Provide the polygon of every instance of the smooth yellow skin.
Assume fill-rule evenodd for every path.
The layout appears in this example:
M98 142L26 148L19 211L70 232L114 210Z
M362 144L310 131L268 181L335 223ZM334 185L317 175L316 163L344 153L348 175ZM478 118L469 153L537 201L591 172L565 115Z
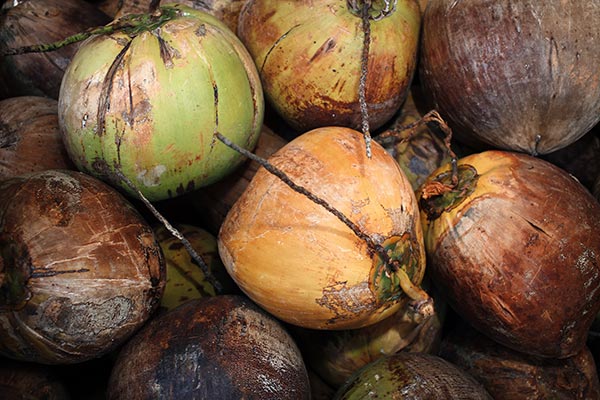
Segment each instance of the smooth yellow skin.
M282 320L300 326L318 329L351 329L372 324L394 313L407 298L380 300L370 284L374 262L366 243L331 213L295 191L261 168L228 214L219 233L219 252L228 272L246 294L264 308ZM416 244L415 255L419 264L413 277L415 286L421 283L425 269L425 259L417 206L412 187L394 160L381 146L374 144L372 159L366 159L362 134L347 128L329 127L310 131L290 142L271 157L270 162L280 168L295 182L326 201L357 224L363 232L379 240L409 232Z
M167 231L162 225L154 229L166 261L166 285L161 301L161 308L169 310L192 299L215 296L217 291L206 278L200 267L194 263L191 256L180 240ZM208 232L196 226L184 224L177 227L181 234L189 241L193 248L208 266L211 271L225 269L218 255L216 238Z

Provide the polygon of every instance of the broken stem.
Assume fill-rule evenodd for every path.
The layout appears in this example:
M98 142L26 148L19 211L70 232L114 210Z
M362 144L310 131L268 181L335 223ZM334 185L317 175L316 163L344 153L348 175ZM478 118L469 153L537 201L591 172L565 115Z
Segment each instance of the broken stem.
M404 293L406 293L409 298L417 302L425 302L429 300L430 296L422 289L418 286L413 283L408 275L405 270L400 268L396 268L394 272L398 278L401 287Z
M406 271L398 267L394 272L399 281L402 290L410 299L407 312L413 322L420 323L435 313L433 298L424 290L420 287L412 282Z

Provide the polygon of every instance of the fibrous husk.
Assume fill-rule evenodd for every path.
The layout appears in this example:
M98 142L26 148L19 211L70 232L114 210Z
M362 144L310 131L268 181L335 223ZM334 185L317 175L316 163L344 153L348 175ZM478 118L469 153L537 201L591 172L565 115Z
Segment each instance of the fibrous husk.
M449 166L436 171L417 193L419 201L428 259L428 274L456 312L477 329L493 339L515 350L534 355L561 358L575 355L583 348L589 328L600 307L600 204L580 183L565 171L546 161L525 154L503 151L486 151L458 159L459 184L453 188ZM428 187L431 182L449 188L439 193L429 194Z
M308 375L298 348L292 338L278 321L258 307L244 296L230 295L222 295L192 300L152 320L133 337L121 350L111 373L107 394L108 399L125 399L130 400L156 398L231 399L310 399L310 391Z
M0 101L0 180L28 173L52 169L75 169L63 144L58 123L58 102L51 98L35 96L21 96Z
M460 140L474 147L483 144L499 149L518 151L534 155L550 153L571 144L591 129L600 119L600 73L596 56L600 53L600 4L596 1L575 1L551 0L534 2L505 0L430 0L424 16L420 54L420 80L432 101L432 105L448 123Z
M579 400L600 398L600 386L595 362L587 346L574 356L563 359L540 358L517 352L495 342L463 323L459 325L446 336L442 342L440 356L457 365L478 380L496 400L543 400L550 399Z
M89 28L103 25L110 22L110 18L89 2L82 0L30 0L20 2L0 15L0 51L30 45L45 44L64 39L69 36L84 31ZM80 44L75 43L55 51L0 57L0 99L21 96L41 96L58 99L61 82L67 67Z
M147 321L157 307L164 288L164 262L160 248L150 227L124 197L101 181L79 172L60 170L50 170L7 179L0 183L0 354L13 359L50 364L69 364L93 359L111 352Z

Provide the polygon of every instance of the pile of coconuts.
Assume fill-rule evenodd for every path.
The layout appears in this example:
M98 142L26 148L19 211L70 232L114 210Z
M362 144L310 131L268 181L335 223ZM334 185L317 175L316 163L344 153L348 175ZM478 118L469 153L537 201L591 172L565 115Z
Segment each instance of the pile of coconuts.
M0 14L0 390L10 398L93 399L366 399L600 399L600 110L600 1L450 0L222 0L200 1L25 0L1 3Z

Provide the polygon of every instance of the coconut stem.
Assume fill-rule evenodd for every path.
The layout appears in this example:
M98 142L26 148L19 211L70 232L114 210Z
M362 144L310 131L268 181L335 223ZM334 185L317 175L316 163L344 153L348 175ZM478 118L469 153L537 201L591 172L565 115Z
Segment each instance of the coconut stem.
M270 163L266 160L247 150L237 145L218 132L215 136L223 143L234 150L256 162L266 169L269 172L277 177L293 190L305 196L315 203L323 207L335 216L349 228L361 239L365 241L370 249L380 255L387 265L389 261L389 257L382 245L376 243L369 235L362 232L360 228L343 214L328 203L323 199L315 195L302 186L295 183L281 170Z
M371 5L371 1L365 1L362 8L362 14L361 14L363 33L364 33L363 46L361 57L361 71L359 83L359 103L361 112L362 124L362 132L365 139L366 150L366 154L369 159L371 158L371 139L369 121L369 117L366 99L366 82L368 71L368 63L370 43L370 36L371 32L370 28L369 11Z
M3 50L0 54L0 56L10 56L31 53L39 53L53 51L74 43L80 42L92 36L110 34L118 32L122 32L133 37L145 31L151 31L161 26L175 16L177 12L176 8L167 6L159 9L155 13L149 14L133 14L127 15L107 25L90 29L73 35L59 41L47 44L38 44Z
M402 289L407 295L409 298L417 302L425 302L430 300L430 296L422 289L413 283L408 275L405 270L400 268L396 268L394 272L398 278Z
M222 292L222 286L216 279L211 272L210 269L199 254L194 249L189 241L174 227L167 220L151 203L135 185L121 172L119 168L115 168L115 173L119 179L120 179L132 190L136 192L136 193L145 205L151 212L165 227L173 236L180 240L193 259L201 269L205 277L214 288L216 293L218 294Z
M451 160L452 176L451 180L452 184L451 189L455 188L458 185L459 179L458 173L457 158L451 147L452 133L451 129L436 110L431 110L418 120L406 125L396 126L389 130L381 134L374 139L378 142L383 145L393 144L400 141L409 140L416 134L418 128L424 124L434 122L437 124L444 134L444 143L447 152ZM408 137L402 138L398 133L410 130Z
M430 316L433 312L433 300L427 293L412 282L406 272L400 266L398 260L392 260L385 248L380 244L375 242L369 235L365 233L354 223L342 213L333 207L323 199L315 195L303 187L295 183L281 170L272 164L267 160L239 146L218 132L214 135L220 141L232 149L256 162L278 178L296 192L305 196L310 200L324 208L335 216L350 229L354 232L354 234L365 242L371 252L378 255L382 260L387 271L391 274L395 274L398 278L402 289L412 301L415 312L423 317Z
M427 318L434 314L434 302L432 297L424 290L412 282L405 270L396 266L393 273L395 274L399 281L402 291L410 298L409 307L407 312L412 322L419 323L423 322ZM393 265L397 263L397 261L392 261Z
M62 40L47 44L39 44L7 49L0 53L3 56L7 56L20 55L30 53L39 53L53 51L57 50L68 45L82 41L94 35L101 34L112 33L114 29L108 26L104 26L102 27L96 28L70 36Z
M362 15L362 10L365 4L369 5L368 6L369 18L375 21L381 20L391 14L396 10L397 0L347 0L347 5L350 12L356 15Z

